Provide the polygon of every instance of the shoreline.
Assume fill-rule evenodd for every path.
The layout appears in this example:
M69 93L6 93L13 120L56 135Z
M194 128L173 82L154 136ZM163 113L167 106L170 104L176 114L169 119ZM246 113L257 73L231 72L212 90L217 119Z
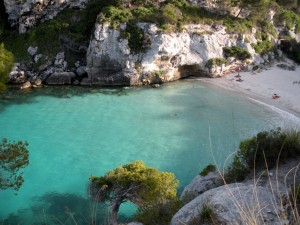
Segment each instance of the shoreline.
M300 120L300 66L296 66L296 71L285 70L276 66L276 64L271 67L260 72L240 72L239 74L241 77L242 81L236 81L236 77L238 73L228 74L219 78L194 78L204 83L208 83L237 93L257 103L265 106L274 107L275 111L280 111L291 114ZM280 97L276 99L272 99L272 97L275 93Z

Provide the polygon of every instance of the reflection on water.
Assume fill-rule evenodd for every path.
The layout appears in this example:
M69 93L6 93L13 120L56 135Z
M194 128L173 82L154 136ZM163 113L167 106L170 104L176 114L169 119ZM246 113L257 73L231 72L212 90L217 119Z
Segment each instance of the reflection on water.
M0 112L5 109L5 107L11 104L28 104L33 103L36 96L46 96L60 98L71 98L75 96L80 96L82 97L89 94L96 94L96 93L105 95L122 96L128 94L128 90L133 88L125 88L103 87L98 87L92 86L94 87L70 86L44 86L46 87L27 89L21 90L12 86L11 85L4 93L0 94ZM135 88L136 90L141 88Z
M102 224L107 218L108 208L105 208L103 205L91 200L75 194L69 194L51 193L47 193L41 196L35 196L32 200L32 204L30 208L24 208L19 210L15 213L10 214L6 219L0 222L0 224L8 225L25 224L33 224L37 225L56 224L72 225L77 224L83 225L98 224ZM127 222L133 219L123 214L119 214L119 221L123 222Z

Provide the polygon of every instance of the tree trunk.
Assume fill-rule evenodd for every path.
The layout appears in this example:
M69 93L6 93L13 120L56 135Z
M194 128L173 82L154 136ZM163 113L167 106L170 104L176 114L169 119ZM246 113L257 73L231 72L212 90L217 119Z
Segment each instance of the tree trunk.
M121 202L117 201L115 202L114 202L112 206L112 210L110 219L109 224L112 225L118 225L117 218L118 220L118 213Z
M243 7L241 7L236 17L234 18L238 18L241 13L243 9Z

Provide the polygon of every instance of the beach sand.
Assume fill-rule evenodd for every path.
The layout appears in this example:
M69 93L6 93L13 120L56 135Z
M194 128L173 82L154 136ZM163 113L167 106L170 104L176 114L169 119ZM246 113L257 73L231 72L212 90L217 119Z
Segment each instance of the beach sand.
M275 65L260 72L239 72L242 82L236 81L237 78L235 77L238 73L227 75L223 77L210 79L208 78L201 79L201 81L209 83L237 92L237 94L241 94L253 100L276 108L292 114L300 119L300 66L297 66L295 71L291 71L280 68ZM272 99L272 95L275 93L280 97L276 99Z

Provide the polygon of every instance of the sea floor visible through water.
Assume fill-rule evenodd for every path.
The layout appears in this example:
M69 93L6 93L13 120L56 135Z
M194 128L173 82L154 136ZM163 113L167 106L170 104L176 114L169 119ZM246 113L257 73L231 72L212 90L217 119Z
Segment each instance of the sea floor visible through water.
M200 81L185 80L166 84L156 89L144 87L124 88L49 87L26 91L15 91L0 97L0 138L5 137L11 140L25 140L29 142L30 165L23 170L25 182L17 194L10 190L0 191L0 224L70 224L73 218L80 224L89 224L90 217L97 214L97 221L104 221L105 210L95 214L95 204L88 199L87 186L91 175L100 176L117 167L136 160L142 160L148 166L157 168L162 171L173 172L180 181L179 192L209 163L217 163L221 168L227 157L237 149L240 141L253 135L260 131L273 129L277 127L288 128L300 124L298 118L282 116L283 114L231 92ZM135 206L128 204L121 208L121 219L126 221L135 213Z

